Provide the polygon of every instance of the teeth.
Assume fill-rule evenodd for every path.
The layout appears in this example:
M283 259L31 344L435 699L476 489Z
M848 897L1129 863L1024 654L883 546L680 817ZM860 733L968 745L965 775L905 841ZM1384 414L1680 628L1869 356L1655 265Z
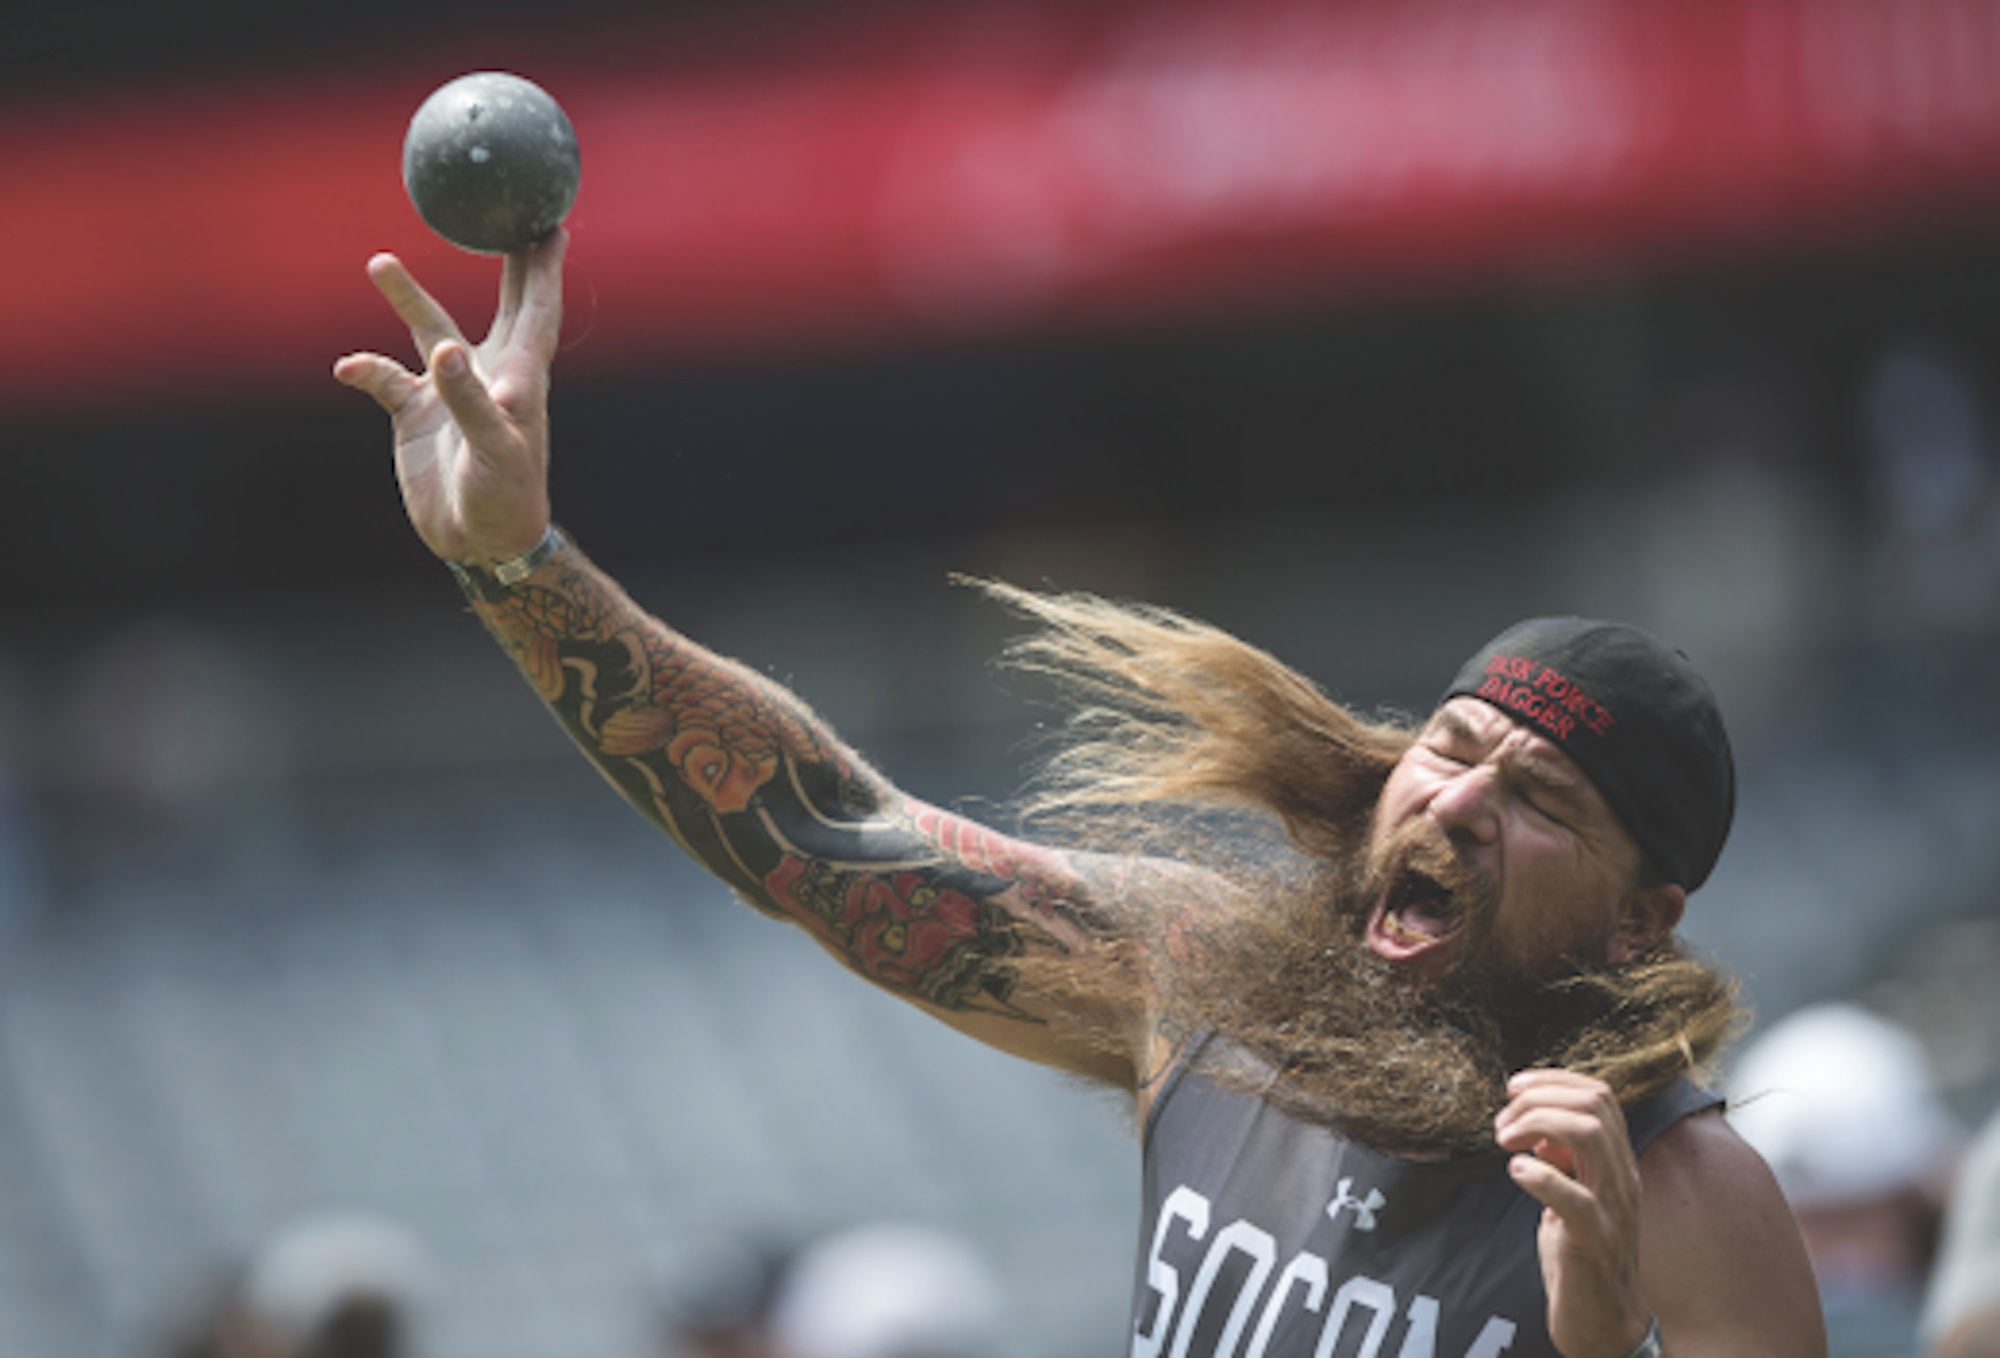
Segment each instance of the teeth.
M1399 916L1392 914L1385 916L1383 922L1386 930L1401 942L1414 945L1431 941L1430 936L1416 932L1403 924Z

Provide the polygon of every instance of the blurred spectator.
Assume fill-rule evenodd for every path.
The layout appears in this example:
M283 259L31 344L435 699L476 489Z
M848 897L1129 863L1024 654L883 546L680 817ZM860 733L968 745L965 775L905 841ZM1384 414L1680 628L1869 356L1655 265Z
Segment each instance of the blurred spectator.
M1725 697L1734 723L1740 713L1768 710L1797 694L1797 676L1838 607L1835 512L1808 425L1805 396L1795 375L1770 356L1749 352L1713 357L1711 367L1680 384L1667 406L1667 454L1679 474L1648 491L1638 539L1617 541L1614 552L1634 565L1648 626L1703 660L1703 671Z
M713 1251L676 1289L667 1307L664 1358L774 1358L776 1352L770 1332L771 1310L793 1251L784 1248L735 1241Z
M1990 1117L1965 1162L1950 1203L1942 1247L1925 1305L1922 1327L1932 1358L2000 1358L2000 1112Z
M287 1347L275 1330L244 1305L237 1280L232 1279L201 1299L187 1317L172 1325L161 1351L165 1358L292 1358Z
M253 1262L244 1279L244 1302L255 1314L267 1320L301 1358L403 1358L414 1351L412 1332L432 1284L431 1266L423 1247L399 1223L345 1212L300 1220L274 1237Z
M288 773L291 741L287 716L278 694L242 660L237 649L202 631L170 620L136 623L111 636L86 657L72 683L58 738L68 752L62 773L90 804L141 825L168 825L215 792L235 786L273 787Z
M303 1219L275 1235L234 1282L220 1290L191 1327L168 1344L169 1358L407 1358L416 1351L412 1335L431 1283L431 1268L423 1248L398 1224L358 1214L334 1214Z
M1866 990L1862 1002L1919 1038L1929 1059L1937 1090L1962 1125L1978 1127L2000 1102L2000 913L1946 920L1932 927L1908 930L1902 958ZM1988 826L1996 820L1982 807L1968 826ZM2000 807L2000 782L1986 793ZM1967 800L1980 794L1975 786Z
M948 1233L921 1227L887 1223L862 1226L830 1236L805 1250L788 1271L772 1311L772 1332L781 1358L995 1358L1006 1351L1001 1293L990 1269L966 1244Z
M1953 355L1930 344L1907 340L1888 347L1868 377L1863 399L1864 436L1879 514L1876 572L1878 622L1894 635L1908 631L1947 633L1985 628L2000 586L2000 496L1989 420L1977 390Z
M1933 1350L1933 1358L2000 1358L2000 1307L1968 1316L1944 1336Z
M1914 1352L1918 1307L1935 1252L1944 1196L1957 1143L1953 1121L1934 1088L1925 1051L1911 1034L1857 1005L1834 1003L1806 1007L1771 1027L1745 1048L1729 1080L1732 1123L1771 1165L1799 1221L1825 1306L1832 1358L1902 1358Z

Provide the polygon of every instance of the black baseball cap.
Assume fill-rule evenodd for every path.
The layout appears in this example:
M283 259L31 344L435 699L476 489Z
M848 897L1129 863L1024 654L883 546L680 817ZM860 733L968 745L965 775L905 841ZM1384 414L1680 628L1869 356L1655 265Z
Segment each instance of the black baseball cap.
M1501 633L1467 661L1440 701L1464 695L1486 701L1561 748L1590 777L1660 875L1692 892L1709 877L1734 820L1735 782L1732 752L1713 692L1682 652L1628 625L1571 617L1527 619Z

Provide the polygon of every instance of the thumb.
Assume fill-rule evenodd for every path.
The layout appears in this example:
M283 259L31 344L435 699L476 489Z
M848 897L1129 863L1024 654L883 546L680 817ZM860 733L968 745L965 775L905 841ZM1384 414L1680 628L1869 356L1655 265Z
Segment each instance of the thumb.
M439 393L476 456L489 457L503 447L512 434L511 423L497 405L475 371L466 345L454 339L443 339L431 349L428 365Z

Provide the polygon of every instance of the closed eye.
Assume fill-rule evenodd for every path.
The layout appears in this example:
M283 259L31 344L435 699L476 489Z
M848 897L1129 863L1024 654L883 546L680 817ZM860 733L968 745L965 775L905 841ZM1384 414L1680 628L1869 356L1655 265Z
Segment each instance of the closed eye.
M1551 809L1540 800L1534 797L1523 798L1528 807L1544 819L1563 829L1571 828L1568 821L1561 815Z
M1514 782L1522 801L1543 818L1565 829L1571 828L1579 812L1573 791L1567 783L1543 777L1538 769L1531 767L1514 769Z
M1461 767L1470 766L1474 761L1473 757L1433 743L1425 743L1419 747L1428 755L1442 762Z

